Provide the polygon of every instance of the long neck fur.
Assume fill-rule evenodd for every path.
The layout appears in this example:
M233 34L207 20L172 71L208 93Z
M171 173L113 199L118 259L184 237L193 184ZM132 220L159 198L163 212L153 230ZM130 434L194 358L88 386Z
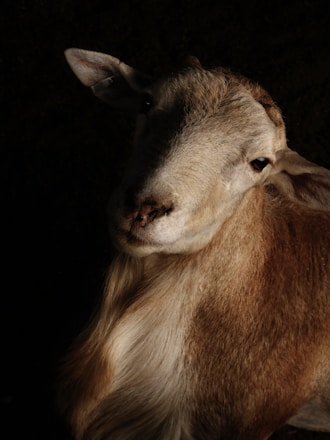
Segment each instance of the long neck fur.
M309 214L308 222L301 221L306 209L291 209L285 200L277 200L263 188L254 188L247 193L233 216L228 219L211 243L199 252L189 255L153 255L139 259L120 254L112 261L100 311L77 343L67 361L64 397L78 439L91 440L111 439L180 440L217 438L220 431L224 438L249 439L258 431L261 438L268 438L267 423L281 425L290 412L300 404L301 396L297 389L304 391L301 376L302 366L306 367L307 351L312 358L314 327L330 320L329 311L324 306L324 317L316 325L311 317L314 309L322 310L321 303L329 286L322 286L320 295L314 296L313 286L322 284L329 269L328 242L324 243L314 234L327 226ZM315 246L322 252L323 262L318 266L313 260ZM307 233L315 236L307 246L299 238ZM281 387L289 370L293 386ZM280 406L282 393L291 394L284 400L290 404ZM235 420L244 420L243 424L235 426ZM253 414L259 414L260 418L251 420ZM307 348L303 343L307 337L309 341ZM290 358L282 358L289 350ZM279 367L275 372L271 366L275 364ZM306 285L311 287L306 297ZM286 337L291 332L295 338ZM274 408L275 399L280 403Z

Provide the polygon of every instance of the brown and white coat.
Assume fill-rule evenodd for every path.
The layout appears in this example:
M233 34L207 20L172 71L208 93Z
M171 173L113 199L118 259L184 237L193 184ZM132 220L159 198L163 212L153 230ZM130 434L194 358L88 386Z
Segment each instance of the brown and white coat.
M110 231L118 252L111 264L101 306L90 325L82 334L65 360L61 385L61 405L69 420L77 440L207 440L215 439L264 440L286 423L309 429L330 432L330 172L306 160L287 147L284 124L279 109L263 89L245 78L220 68L205 70L195 61L192 66L155 81L109 55L77 49L68 49L65 56L77 77L99 97L115 107L134 109L138 114L137 130L131 159L121 186L112 196L109 206Z

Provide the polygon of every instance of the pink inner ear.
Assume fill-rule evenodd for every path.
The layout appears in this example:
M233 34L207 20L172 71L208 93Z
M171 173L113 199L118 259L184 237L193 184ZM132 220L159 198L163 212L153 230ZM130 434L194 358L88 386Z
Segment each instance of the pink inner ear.
M65 51L65 56L69 65L75 74L78 78L84 85L89 87L108 76L109 76L110 70L103 55L92 52L73 48Z

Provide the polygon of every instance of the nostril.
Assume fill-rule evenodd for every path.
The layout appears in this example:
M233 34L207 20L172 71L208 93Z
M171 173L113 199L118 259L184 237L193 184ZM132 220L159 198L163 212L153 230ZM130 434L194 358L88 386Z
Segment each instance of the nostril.
M135 221L140 222L142 222L145 218L142 214L138 213L135 218Z
M174 209L172 203L171 206L165 209L163 214L165 215L169 215L173 210Z
M133 216L133 224L137 225L140 227L144 227L153 220L150 219L150 214L144 213L146 214L139 213L138 212L134 218Z
M147 199L139 204L135 204L135 206L128 214L129 217L131 217L135 225L140 225L138 226L143 227L157 219L161 217L169 215L173 208L173 202L164 201L163 203L158 203L153 199Z
M148 213L147 217L150 223L151 222L155 219L155 218L160 216L161 215L159 210L156 208L157 209L153 209Z

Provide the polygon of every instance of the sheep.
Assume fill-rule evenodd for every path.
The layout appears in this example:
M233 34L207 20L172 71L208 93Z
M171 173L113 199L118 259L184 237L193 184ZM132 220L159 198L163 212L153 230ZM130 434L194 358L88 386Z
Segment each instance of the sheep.
M77 440L209 440L213 439L264 440L285 424L330 433L330 171L307 160L287 146L285 127L280 109L262 87L241 75L220 67L205 69L195 57L182 69L156 80L107 54L72 48L65 50L66 60L78 79L98 97L113 107L136 112L137 122L131 158L121 184L109 201L109 230L117 253L110 265L101 305L94 318L69 351L63 365L60 392L62 409Z

